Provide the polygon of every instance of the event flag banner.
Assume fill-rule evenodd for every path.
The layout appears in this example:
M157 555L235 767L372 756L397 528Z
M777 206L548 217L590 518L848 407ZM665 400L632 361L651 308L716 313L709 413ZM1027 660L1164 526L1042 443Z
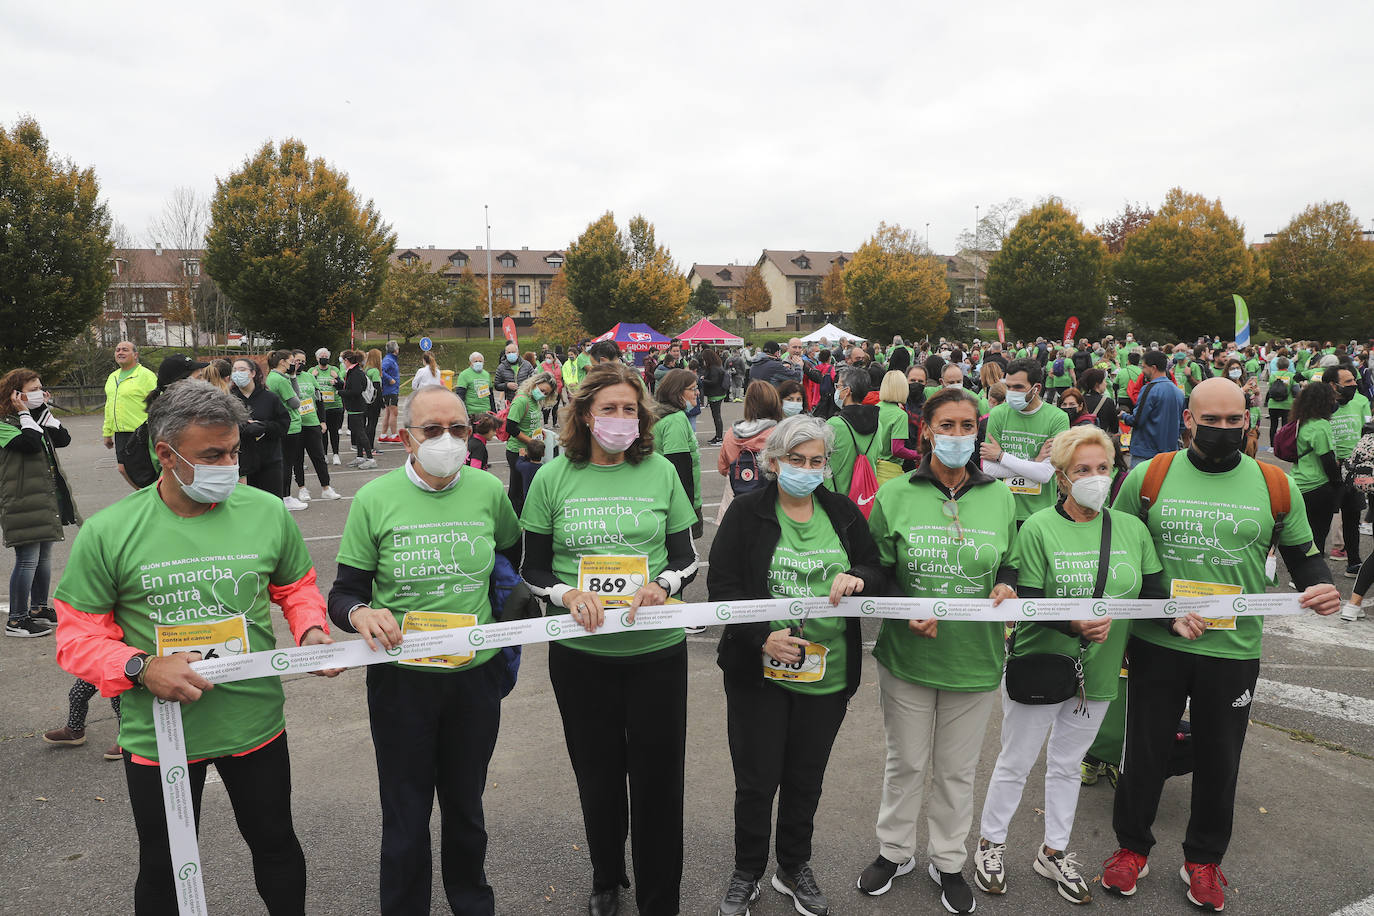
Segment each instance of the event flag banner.
M999 342L1004 348L1006 344L1006 333L1003 319L997 318L996 326Z
M1066 322L1063 338L1065 346L1073 346L1075 336L1079 327L1079 319L1075 316L1070 316Z
M507 341L512 342L517 342L517 331L515 322L512 317L505 317L502 322L503 333Z
M1236 307L1235 328L1235 335L1234 339L1237 347L1247 347L1250 342L1250 325L1246 303L1240 295L1232 294Z
M960 598L844 598L834 607L827 598L762 599L671 604L640 608L632 621L629 609L608 613L598 633L817 618L831 616L902 620L923 619L993 622L1083 620L1110 616L1115 619L1163 618L1196 613L1204 617L1301 615L1300 595L1292 592L1127 600L1084 598L1007 599L996 607L990 599ZM401 646L373 650L362 640L271 650L198 661L191 666L212 684L344 667L358 667L404 659L470 655L479 650L540 643L586 634L569 614L439 630L408 632ZM153 711L177 900L180 914L207 913L191 797L180 704L158 699Z

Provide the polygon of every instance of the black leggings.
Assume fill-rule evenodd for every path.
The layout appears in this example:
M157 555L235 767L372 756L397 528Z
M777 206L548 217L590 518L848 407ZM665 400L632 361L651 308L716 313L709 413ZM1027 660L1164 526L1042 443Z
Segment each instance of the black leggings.
M379 396L372 404L366 406L365 410L367 438L370 446L375 444L378 425L382 408L381 400Z
M523 478L517 467L519 456L518 451L506 450L506 455L509 467L508 495L513 508L518 517L523 508L525 497Z
M97 691L97 687L93 684L78 678L69 692L69 710L68 727L74 731L84 731L89 708L89 701ZM109 701L117 718L121 715L121 696L115 696Z
M1339 491L1328 482L1302 494L1305 506L1307 518L1313 537L1313 543L1317 545L1319 550L1323 550L1332 525L1333 515L1337 508Z
M368 432L367 423L367 415L363 413L348 413L347 417L348 427L352 443L357 453L357 457L373 458L372 440Z
M1359 524L1360 525L1365 504L1363 494L1347 483L1335 495L1340 510L1342 530L1347 556L1347 567L1352 568L1360 565L1361 561Z
M325 411L325 426L327 433L328 451L332 451L334 455L339 455L340 433L345 417L345 411L341 408L335 408Z
M283 477L283 463L279 460L275 460L270 463L261 466L256 470L245 477L246 484L268 492L280 498L281 484Z
M298 466L302 460L303 444L302 433L298 431L297 433L286 435L283 439L283 457L280 487L280 495L284 498L291 495L291 485L292 469Z
M714 440L719 441L723 439L722 404L722 399L710 398L708 402L715 429Z
M1269 409L1270 438L1270 447L1272 450L1274 443L1274 437L1279 429L1287 422L1289 414L1289 409Z
M220 757L188 765L195 816L199 828L202 795L209 763L214 763L229 796L239 831L250 850L256 887L270 914L305 914L306 862L292 824L290 762L286 732L261 748L239 757ZM136 916L178 914L159 767L133 763L127 749L124 753L125 771L139 844L139 868L134 893Z
M320 484L324 487L331 485L321 425L303 425L301 432L302 449L295 453L294 469L295 479L298 486L305 486L304 457L308 454Z

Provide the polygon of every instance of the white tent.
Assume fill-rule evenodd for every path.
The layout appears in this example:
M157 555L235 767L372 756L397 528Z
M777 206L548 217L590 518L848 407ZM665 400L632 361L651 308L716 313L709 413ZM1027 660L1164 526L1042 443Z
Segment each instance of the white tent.
M803 342L814 342L824 339L832 343L838 343L841 339L862 342L867 340L863 337L843 330L832 324L828 323L816 331L801 338Z

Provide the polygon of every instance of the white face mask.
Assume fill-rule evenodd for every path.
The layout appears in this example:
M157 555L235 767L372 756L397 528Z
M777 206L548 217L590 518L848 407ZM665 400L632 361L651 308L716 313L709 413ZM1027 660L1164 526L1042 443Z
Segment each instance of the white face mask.
M1071 496L1078 505L1092 512L1100 512L1106 502L1111 489L1111 480L1109 476L1098 475L1079 478L1071 483Z
M193 467L193 480L189 483L184 482L173 468L172 473L186 496L196 502L204 504L211 504L225 502L233 492L238 483L239 467L237 462L230 465L193 464L173 448L173 453Z
M28 406L31 410L43 407L45 403L44 393L41 389L26 393L26 398Z
M457 473L466 460L468 452L465 440L458 439L445 432L435 438L422 441L416 450L416 460L427 473L438 478L448 478Z

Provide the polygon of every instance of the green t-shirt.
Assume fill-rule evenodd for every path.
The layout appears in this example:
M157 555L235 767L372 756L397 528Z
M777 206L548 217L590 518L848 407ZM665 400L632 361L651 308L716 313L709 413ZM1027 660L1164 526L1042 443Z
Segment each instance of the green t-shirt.
M296 398L297 394L289 379L276 369L269 371L266 377L266 385L282 402L290 418L289 434L299 433L301 429L301 421L299 411L290 407L287 402L292 398Z
M1121 367L1117 374L1115 384L1115 393L1117 398L1127 397L1129 387L1143 372L1142 366L1128 364Z
M296 377L296 383L299 390L300 405L299 412L301 427L320 427L320 422L317 385L314 377L308 372L301 372Z
M809 522L800 523L789 518L779 502L774 509L782 532L769 568L769 589L771 598L826 597L835 577L851 568L848 556L826 514L817 505ZM825 649L823 677L813 682L786 678L787 668L763 656L764 671L775 670L780 676L775 681L778 685L800 693L827 694L842 691L846 685L846 617L819 617L812 620L794 620L772 621L773 630L784 630L792 626L801 626L801 636Z
M1269 397L1267 403L1270 410L1290 410L1295 399L1294 388L1294 372L1290 370L1275 370L1270 381L1270 390L1272 391L1273 382L1278 379L1284 379L1290 393L1287 398L1280 399Z
M529 395L519 395L512 402L507 415L507 420L517 423L520 432L531 438L536 438L540 435L542 427L542 412ZM507 452L518 452L524 445L515 434L507 438L506 447Z
M1306 349L1299 349L1293 358L1293 369L1300 371L1305 370L1308 366L1312 356L1311 351Z
M411 481L404 466L363 485L350 508L338 552L339 562L374 574L372 606L390 609L405 632L407 611L411 613L410 629L417 630L488 624L493 620L489 596L489 582L497 551L510 547L521 537L518 520L500 481L488 472L464 466L452 488L439 492L423 490ZM397 662L404 667L446 673L483 664L500 650L491 648L469 656ZM467 618L421 616L428 614L471 615Z
M1273 517L1265 479L1256 461L1242 454L1239 467L1217 474L1199 471L1185 452L1176 456L1148 514L1147 525L1163 567L1164 578L1172 595L1263 593L1266 587L1264 564L1273 529ZM1157 625L1141 625L1133 634L1151 643L1194 654L1237 659L1260 658L1263 618L1253 616L1221 620L1222 628L1210 629L1195 641L1186 640ZM1297 485L1289 479L1290 499L1293 510L1286 516L1281 545L1298 547L1311 541L1312 535ZM1114 509L1139 517L1141 487L1149 462L1143 462L1132 469L1114 503Z
M701 509L701 477L699 447L697 438L684 411L679 410L660 418L653 427L654 445L656 452L665 456L676 454L687 453L691 458L694 493L692 504L694 509Z
M881 428L876 429L871 435L860 434L842 415L836 414L825 422L834 429L835 446L828 460L832 475L823 484L833 491L847 496L851 485L853 469L859 453L868 457L876 476L877 468L876 463L883 454L890 454L890 441L884 449L880 439Z
M1337 408L1330 421L1332 435L1338 459L1343 462L1349 458L1360 438L1364 424L1369 421L1371 412L1370 403L1364 395L1356 393L1351 401Z
M1041 406L1032 414L1026 414L1013 410L1009 404L998 405L990 414L987 425L987 438L996 441L1009 455L1031 461L1035 460L1044 442L1069 428L1068 416L1062 409L1042 401ZM1040 509L1053 506L1057 500L1057 492L1053 481L1043 484L1037 483L1027 478L1008 478L1008 485L1016 496L1016 519L1021 522Z
M342 409L339 390L334 387L334 381L341 377L338 370L335 366L331 365L322 369L318 366L312 367L309 372L315 382L318 397L317 410Z
M1051 359L1045 368L1046 378L1045 384L1047 388L1058 389L1065 389L1073 386L1073 379L1071 374L1073 369L1072 358L1066 357L1062 359L1063 369L1062 374L1055 374L1054 369L1056 362L1060 362L1059 358Z
M528 532L553 535L553 574L558 581L575 588L579 585L579 559L584 556L645 556L650 581L667 567L667 536L689 529L697 520L673 465L659 454L652 454L637 464L576 465L562 455L544 463L532 484L521 513L521 526ZM587 636L562 641L566 646L598 655L625 657L661 650L684 640L681 628Z
M900 466L900 459L893 458L891 444L893 440L905 441L909 430L909 418L904 407L894 403L881 401L878 404L878 424L877 431L878 443L874 452L883 460L893 461Z
M959 529L941 510L946 497L936 485L913 471L879 489L869 521L883 567L894 570L901 594L912 597L987 597L995 586L997 570L1007 562L1015 535L1016 500L1004 482L994 481L973 486L959 498ZM994 691L1000 682L1003 660L1003 624L994 622L942 621L933 640L911 632L906 621L884 620L872 655L894 675L910 683L959 692Z
M943 385L926 385L924 388L925 399L929 399L943 389Z
M1047 597L1092 597L1100 565L1102 528L1101 516L1083 524L1064 517L1057 507L1049 507L1028 518L1018 533L1012 563L1019 571L1019 585L1043 590ZM1109 568L1103 596L1110 599L1138 599L1144 575L1161 572L1161 565L1145 525L1136 517L1110 509L1112 523ZM1104 643L1091 643L1083 656L1085 697L1090 700L1115 700L1117 692L1119 673L1132 621L1114 620ZM1029 621L1018 625L1013 655L1017 657L1034 653L1050 653L1078 657L1079 638Z
M1302 422L1299 426L1296 438L1297 459L1290 473L1294 482L1303 493L1307 493L1329 482L1321 461L1321 456L1332 452L1335 447L1331 423L1321 419L1313 419Z
M165 652L196 651L216 657L275 649L268 586L287 586L306 576L312 565L299 529L277 496L240 484L225 502L194 518L180 518L164 504L154 485L135 492L88 520L78 534L55 596L80 611L98 615L112 612L128 646L156 655L160 628ZM195 702L182 705L187 755L191 760L237 754L254 749L284 730L283 693L279 678L269 677L219 684ZM132 753L154 761L158 758L153 722L154 696L145 688L135 687L123 694L119 743Z
M491 374L484 369L479 373L470 366L459 373L453 387L465 389L464 402L470 418L474 418L480 414L493 411L493 382Z

